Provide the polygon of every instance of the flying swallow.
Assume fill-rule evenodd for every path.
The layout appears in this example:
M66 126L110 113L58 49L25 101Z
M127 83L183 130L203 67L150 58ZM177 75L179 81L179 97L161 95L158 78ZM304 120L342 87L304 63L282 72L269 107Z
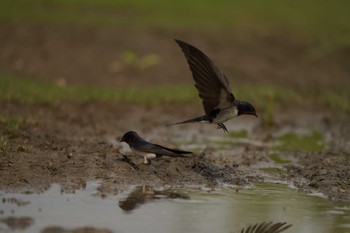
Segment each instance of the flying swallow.
M134 131L130 131L126 133L125 133L120 141L121 142L125 142L127 143L134 154L139 155L144 157L144 163L148 165L149 161L150 160L164 156L175 157L180 157L187 158L189 157L183 154L191 154L192 152L185 151L174 149L167 148L163 146L155 144L150 143L146 141L142 138L135 132Z
M175 123L173 124L178 124L198 122L216 123L218 129L222 128L226 132L228 131L226 127L223 123L232 118L245 114L257 116L256 111L252 104L251 104L246 101L241 101L235 98L234 94L233 94L227 78L215 65L208 56L207 56L201 51L195 47L187 43L180 40L175 40L181 48L185 56L195 82L195 86L199 92L199 96L202 100L203 106L206 114L204 115L180 122Z

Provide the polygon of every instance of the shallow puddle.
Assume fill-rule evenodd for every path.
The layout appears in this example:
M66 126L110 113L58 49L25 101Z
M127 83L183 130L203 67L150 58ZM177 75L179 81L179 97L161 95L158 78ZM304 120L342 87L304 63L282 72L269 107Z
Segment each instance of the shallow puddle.
M8 193L0 191L1 202L0 215L0 232L66 232L173 232L221 232L225 233L238 232L242 228L252 224L263 222L286 222L293 225L284 232L328 233L333 232L343 233L350 232L350 203L329 201L316 195L307 195L290 188L286 185L276 184L264 184L238 191L228 188L224 188L216 190L190 189L166 190L154 190L149 186L132 187L129 192L124 192L117 195L110 195L101 197L97 190L99 186L99 182L89 182L84 190L78 190L73 193L64 193L59 185L52 185L50 189L40 194Z

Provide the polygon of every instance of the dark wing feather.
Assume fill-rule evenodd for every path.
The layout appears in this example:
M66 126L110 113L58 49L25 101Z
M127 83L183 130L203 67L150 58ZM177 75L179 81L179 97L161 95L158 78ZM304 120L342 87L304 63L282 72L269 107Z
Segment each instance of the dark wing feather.
M181 48L186 58L192 73L193 78L195 82L195 86L199 92L199 96L202 100L205 111L208 115L210 113L215 109L221 109L229 107L233 105L233 101L235 98L232 92L227 78L214 64L209 57L208 58L205 54L195 47L185 42L179 40L175 40Z
M156 154L158 155L162 155L176 157L181 156L181 154L189 154L193 152L191 152L185 151L167 148L160 145L150 143L146 141L141 138L138 139L133 142L129 145L136 149L143 152Z

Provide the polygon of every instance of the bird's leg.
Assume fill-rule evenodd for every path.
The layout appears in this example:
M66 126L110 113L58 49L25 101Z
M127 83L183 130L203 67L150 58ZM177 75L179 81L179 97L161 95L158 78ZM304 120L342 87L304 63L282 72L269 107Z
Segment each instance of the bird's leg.
M144 157L144 163L150 165L151 164L151 160L155 159L157 156L158 155L151 153L147 153L149 154L145 154Z
M131 166L132 166L133 169L138 170L139 170L139 167L133 162L132 162L130 158L129 158L125 155L120 155L122 156L117 159L120 161L125 162L129 164Z
M223 129L224 132L228 132L227 128L226 127L223 123L218 123L217 126L218 124L217 129Z
M150 161L148 161L147 156L148 155L144 155L144 164L149 165L150 163Z

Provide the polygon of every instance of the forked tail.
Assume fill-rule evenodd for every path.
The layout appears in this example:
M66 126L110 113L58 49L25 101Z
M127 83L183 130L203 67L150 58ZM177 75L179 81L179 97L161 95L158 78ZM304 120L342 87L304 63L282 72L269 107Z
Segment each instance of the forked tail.
M158 157L167 156L174 157L189 158L188 154L193 154L193 153L189 151L185 151L181 150L168 148L161 146L159 146L166 150L170 152L171 153L157 154L156 155L157 159Z
M168 124L167 126L170 126L180 124L190 123L201 122L210 122L211 119L210 118L208 115L205 115L197 117L191 119L180 122Z

